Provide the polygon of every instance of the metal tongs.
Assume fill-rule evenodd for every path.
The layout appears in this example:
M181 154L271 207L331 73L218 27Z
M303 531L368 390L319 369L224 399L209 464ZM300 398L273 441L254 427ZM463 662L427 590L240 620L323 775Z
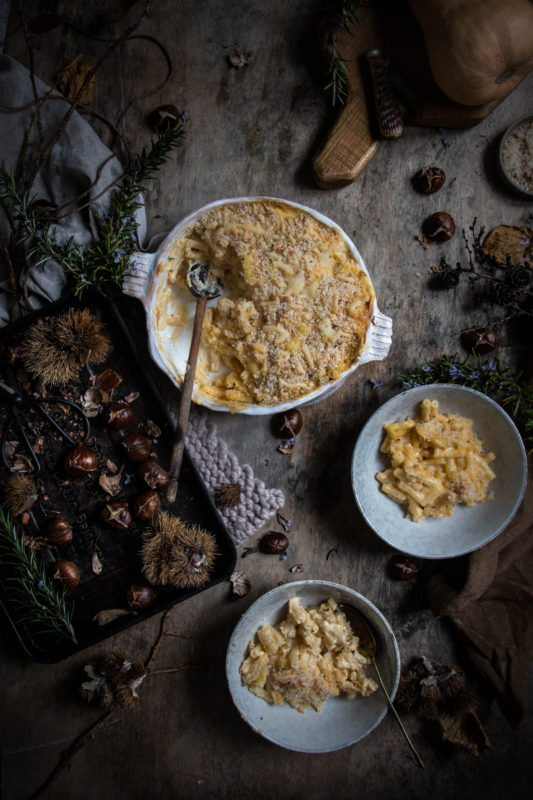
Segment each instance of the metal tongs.
M31 394L21 394L0 379L0 399L3 398L11 408L11 412L4 426L1 441L1 452L3 463L7 468L12 469L6 454L6 447L10 432L15 428L22 439L36 473L40 472L41 466L39 460L25 430L24 419L24 412L33 409L43 416L64 439L74 446L86 441L90 432L90 424L81 407L72 401L63 398L53 397L47 398L43 401L47 404L58 404L71 406L81 419L83 426L83 436L79 441L74 440L43 406L41 402L37 401Z

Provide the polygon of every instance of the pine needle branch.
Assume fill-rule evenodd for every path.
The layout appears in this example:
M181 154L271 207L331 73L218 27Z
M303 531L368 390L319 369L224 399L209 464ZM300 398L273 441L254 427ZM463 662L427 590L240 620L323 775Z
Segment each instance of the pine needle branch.
M55 240L53 224L45 222L33 205L33 199L18 180L0 166L0 196L9 206L16 230L18 244L28 243L28 259L31 265L39 266L52 259L61 265L73 284L75 295L79 297L90 287L103 294L108 285L120 285L131 267L131 256L139 248L135 212L142 204L140 195L146 190L146 182L154 177L163 164L181 144L184 137L182 125L174 129L167 128L134 158L121 183L111 192L109 213L96 218L97 237L87 245L77 245L72 238L62 242Z
M503 406L515 422L521 434L528 454L533 452L533 387L526 382L522 372L515 372L508 366L502 365L499 354L493 358L486 360L474 353L462 361L454 354L443 356L432 362L427 362L408 373L398 376L404 389L436 383L457 383L477 390L487 395Z

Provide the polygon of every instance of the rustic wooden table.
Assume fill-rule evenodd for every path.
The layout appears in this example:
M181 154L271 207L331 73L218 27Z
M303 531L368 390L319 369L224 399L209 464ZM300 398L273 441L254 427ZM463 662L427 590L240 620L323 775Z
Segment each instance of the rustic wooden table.
M505 127L531 109L533 74L482 123L466 131L407 128L400 140L384 143L353 185L324 192L313 183L309 161L333 120L312 33L323 3L304 0L236 3L157 0L140 32L159 38L170 54L174 72L163 90L147 98L134 100L159 84L166 67L160 52L147 41L132 42L117 51L98 73L93 107L114 120L128 101L135 100L121 130L134 148L149 141L144 116L160 103L173 103L188 113L186 141L175 159L164 167L146 201L150 235L170 229L183 215L216 198L265 194L302 202L333 218L353 237L370 270L381 310L394 319L393 345L386 361L363 366L334 396L304 411L304 426L291 456L279 454L267 418L209 413L229 447L269 487L281 487L287 499L282 513L293 522L287 560L255 553L237 562L253 582L249 596L232 600L227 582L173 608L167 629L181 636L167 637L159 651L157 666L201 665L209 668L148 678L136 707L117 715L90 740L53 784L47 796L58 798L274 798L396 798L461 796L465 800L529 796L533 773L530 755L531 715L517 731L511 728L494 703L480 710L492 747L481 759L438 743L418 718L405 719L426 766L417 768L391 714L370 736L351 748L317 757L279 749L252 732L239 716L227 691L224 670L225 649L236 621L257 597L280 582L308 578L331 580L351 586L380 607L396 632L403 664L419 654L450 664L461 658L447 621L434 618L427 604L423 577L411 584L392 582L385 572L392 551L366 527L355 506L350 485L350 458L359 430L374 409L398 389L398 374L445 353L460 352L459 331L491 320L492 306L473 306L465 286L439 292L430 288L428 270L444 253L452 264L468 257L460 231L477 218L483 226L531 224L531 204L514 197L501 186L495 170L495 146ZM154 617L95 647L51 666L34 663L23 656L16 642L2 626L0 694L3 712L1 777L6 800L28 797L46 778L65 748L102 713L79 704L73 691L79 670L97 653L121 649L144 661L158 633L161 617ZM35 72L47 82L80 51L95 59L103 43L81 37L75 27L99 36L120 31L141 13L138 2L116 26L103 24L108 4L56 3L46 6L74 24L34 37ZM454 216L459 232L449 243L424 250L417 238L425 216L443 208ZM437 197L415 194L410 177L425 164L437 164L447 172L448 181ZM142 347L145 323L138 301L126 299L121 303ZM254 63L240 70L230 67L227 56L234 47L254 52ZM175 405L178 394L152 364L147 364L169 404ZM7 45L7 53L29 63L21 35ZM503 355L521 354L520 343L503 337ZM42 7L34 1L24 4L29 19ZM289 572L295 563L303 564L303 574ZM14 7L9 29L13 30L19 14Z

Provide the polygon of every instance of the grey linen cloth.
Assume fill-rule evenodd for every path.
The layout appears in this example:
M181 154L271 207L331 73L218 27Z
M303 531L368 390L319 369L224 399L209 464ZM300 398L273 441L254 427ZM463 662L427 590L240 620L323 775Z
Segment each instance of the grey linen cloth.
M54 226L54 237L61 242L72 237L78 245L89 242L95 231L95 216L104 214L108 207L110 193L102 191L121 176L123 170L119 161L103 143L92 128L78 113L74 112L62 135L37 175L31 191L32 197L46 200L61 208L60 218ZM41 98L50 93L51 98L40 104L40 127L35 112L35 98L29 71L17 61L5 55L0 55L0 135L2 146L0 159L8 173L20 174L23 158L31 171L39 150L41 134L45 145L52 139L60 125L70 104L57 92L52 90L35 77L36 94ZM28 298L32 308L36 309L60 297L67 281L62 269L56 262L49 261L40 267L32 267L27 275L23 272L19 280L20 286L26 280ZM7 324L13 316L13 300L6 265L0 262L0 326ZM9 239L11 228L5 209L0 206L0 231L5 240ZM144 207L138 210L139 240L143 240L146 233L146 219ZM81 204L77 199L85 193L84 201L95 198L90 207L64 215ZM24 300L21 290L18 298L24 308ZM27 146L23 156L23 145L26 139Z

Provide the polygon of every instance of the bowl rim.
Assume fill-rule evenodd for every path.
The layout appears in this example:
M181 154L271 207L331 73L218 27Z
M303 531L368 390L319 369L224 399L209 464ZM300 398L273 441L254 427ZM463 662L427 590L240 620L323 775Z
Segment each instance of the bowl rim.
M275 745L294 752L311 753L322 753L333 752L352 746L367 736L378 727L385 717L388 711L388 704L382 688L378 687L384 700L383 708L374 722L363 734L344 744L327 748L313 748L291 747L278 741L263 730L244 714L232 690L229 672L232 647L238 636L240 628L244 626L245 621L256 604L275 594L281 594L285 591L305 586L320 586L326 589L340 590L356 597L379 618L391 644L394 654L393 674L394 674L392 686L388 691L392 702L398 688L401 672L401 657L397 640L389 621L376 605L365 596L348 586L336 582L317 579L307 579L286 583L272 588L257 597L240 617L234 627L227 646L225 662L226 680L227 687L235 707L243 721L247 723L252 730L263 738ZM243 689L247 689L242 682L238 686ZM289 598L285 598L283 604L288 603Z
M515 183L504 164L503 151L507 139L511 135L515 128L527 121L533 120L533 114L530 113L525 115L508 126L501 136L498 148L498 165L500 173L508 187L517 195L524 199L533 200L533 190L529 191Z
M526 450L521 436L514 422L504 408L489 396L478 390L458 384L448 383L434 383L412 387L397 394L390 398L372 413L359 433L353 450L350 468L352 489L356 503L362 516L369 527L382 541L399 552L421 559L440 560L459 557L473 552L494 540L512 521L519 509L523 499L527 483L528 468ZM364 440L364 434L370 427L376 415L400 399L413 393L422 394L426 391L434 391L443 389L452 390L462 393L475 395L490 406L505 419L516 442L520 453L522 466L520 487L512 508L505 521L480 543L471 547L467 547L458 551L425 555L415 550L406 549L393 543L376 529L366 509L361 505L357 490L355 476L356 472L355 467L358 448Z
M193 391L193 402L214 411L259 416L273 415L295 407L311 405L327 397L342 385L347 378L360 366L366 362L368 354L372 347L372 330L379 326L382 340L388 339L389 344L386 354L380 357L385 358L388 353L392 339L392 320L379 310L374 286L366 264L358 248L339 224L319 211L299 202L269 195L259 195L216 199L187 214L175 225L160 243L154 255L152 281L146 311L149 319L153 316L156 297L156 285L161 265L173 244L195 220L217 207L234 203L248 203L265 201L287 205L309 214L314 218L338 232L368 278L373 294L372 305L363 345L355 361L334 381L329 381L306 395L271 406L263 406L256 404L244 404L242 408L229 406L222 402L216 402L214 398L199 396L197 392ZM156 362L173 381L174 379L162 357L157 342L157 337L149 326L150 349L158 355Z

